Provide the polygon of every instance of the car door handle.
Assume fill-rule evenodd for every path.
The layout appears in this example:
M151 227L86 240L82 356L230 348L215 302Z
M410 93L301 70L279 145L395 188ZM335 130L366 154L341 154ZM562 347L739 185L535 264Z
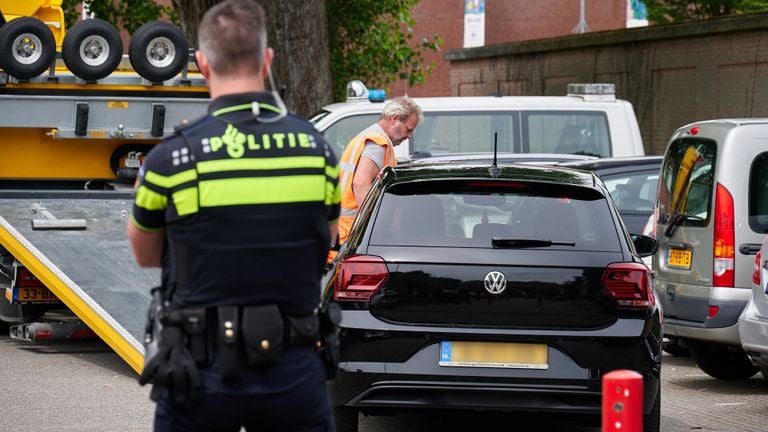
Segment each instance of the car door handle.
M669 249L681 249L686 250L691 249L689 246L683 243L675 242L668 242L667 245Z
M756 255L759 250L760 250L761 246L761 244L757 243L744 243L739 246L739 252L744 255Z

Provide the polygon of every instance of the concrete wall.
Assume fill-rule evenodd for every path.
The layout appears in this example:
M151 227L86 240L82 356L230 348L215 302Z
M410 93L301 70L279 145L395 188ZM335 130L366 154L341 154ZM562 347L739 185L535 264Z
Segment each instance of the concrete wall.
M633 103L647 154L662 154L669 138L676 128L690 122L704 119L768 116L768 14L753 15L672 25L575 35L550 39L455 50L446 53L445 59L451 62L450 75L451 95L564 95L568 82L611 82L616 84L618 97Z

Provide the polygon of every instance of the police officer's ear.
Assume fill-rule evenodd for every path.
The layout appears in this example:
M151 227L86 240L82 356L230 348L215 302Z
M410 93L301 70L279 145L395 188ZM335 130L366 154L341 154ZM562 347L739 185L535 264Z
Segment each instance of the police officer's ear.
M264 54L261 70L261 77L267 77L272 62L274 57L274 53L273 48L267 47Z
M210 69L210 65L207 58L204 53L200 50L195 50L195 57L198 68L201 74L207 79L209 78Z

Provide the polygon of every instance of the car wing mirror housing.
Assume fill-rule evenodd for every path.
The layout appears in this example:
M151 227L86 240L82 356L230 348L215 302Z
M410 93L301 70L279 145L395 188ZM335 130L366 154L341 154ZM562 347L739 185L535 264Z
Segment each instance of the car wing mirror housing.
M637 253L640 257L645 257L650 256L656 253L658 249L659 245L658 241L654 238L646 235L638 234L630 234Z

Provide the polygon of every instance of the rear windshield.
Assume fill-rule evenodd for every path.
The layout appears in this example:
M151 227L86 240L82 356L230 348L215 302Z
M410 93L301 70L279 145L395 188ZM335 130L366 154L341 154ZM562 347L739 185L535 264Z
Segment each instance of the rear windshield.
M671 144L665 156L661 172L661 186L658 193L660 216L666 220L678 214L684 214L701 218L697 220L686 219L683 224L693 226L704 226L709 222L712 196L716 157L716 144L714 140L699 138L683 138L675 141Z
M404 185L387 191L383 197L374 224L370 244L385 246L420 246L492 248L492 237L505 238L572 242L574 245L556 245L551 247L582 250L621 251L618 236L607 201L599 192L590 189L547 184L508 182L510 181L482 181L424 182Z
M754 232L761 233L768 233L768 153L762 153L756 157L751 167L749 187L749 216L748 218L750 227Z

